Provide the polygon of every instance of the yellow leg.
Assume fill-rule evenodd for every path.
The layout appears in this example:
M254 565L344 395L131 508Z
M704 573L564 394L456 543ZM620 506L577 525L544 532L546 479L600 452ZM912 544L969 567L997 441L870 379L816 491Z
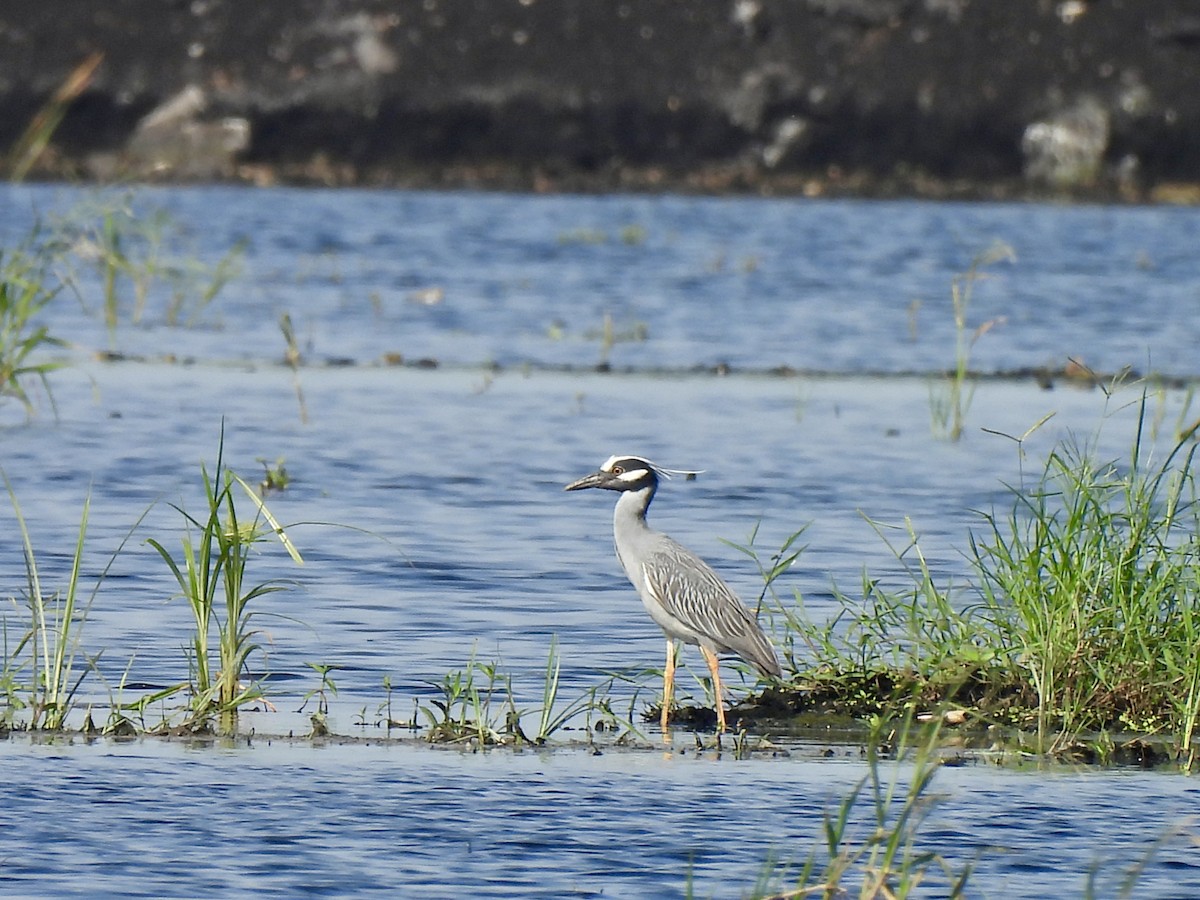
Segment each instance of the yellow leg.
M661 707L661 728L665 735L668 728L668 721L670 709L673 703L673 693L676 655L675 641L668 637L667 644L666 662L664 668L664 680L663 697Z
M712 677L714 698L718 733L726 732L726 723L723 705L722 689L719 672L719 660L717 656L702 645L701 650L707 663Z

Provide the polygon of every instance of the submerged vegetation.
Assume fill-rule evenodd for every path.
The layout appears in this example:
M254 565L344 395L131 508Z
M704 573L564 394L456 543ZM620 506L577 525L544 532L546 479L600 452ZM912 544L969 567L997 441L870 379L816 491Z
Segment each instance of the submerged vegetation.
M45 324L46 313L65 298L74 298L87 313L101 316L112 340L122 320L136 326L151 320L170 327L199 325L212 302L238 274L246 245L239 241L213 263L204 262L190 244L188 231L163 208L147 212L135 209L132 193L96 195L62 214L38 223L18 246L0 247L0 396L18 399L30 416L35 411L29 382L38 382L53 405L48 375L66 363L48 354L68 348L68 343Z

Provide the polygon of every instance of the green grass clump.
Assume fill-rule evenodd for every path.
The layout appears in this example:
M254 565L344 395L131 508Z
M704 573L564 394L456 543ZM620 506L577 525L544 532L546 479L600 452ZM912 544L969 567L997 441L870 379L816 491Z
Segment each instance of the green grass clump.
M427 682L438 694L425 705L418 704L417 711L427 727L425 738L432 743L462 743L476 748L524 744L543 745L554 734L582 716L586 719L585 730L590 739L594 725L596 731L622 731L618 741L640 735L632 724L632 705L628 722L622 722L612 712L608 692L617 676L612 676L564 705L559 704L561 659L556 638L552 637L543 677L541 705L531 709L518 706L511 675L502 673L496 661L482 662L473 654L464 668L450 671L437 682Z
M61 255L58 263L66 268L68 282L77 283L76 267L92 268L100 279L100 305L111 336L124 317L134 324L141 324L149 313L151 300L155 300L154 314L169 326L197 324L212 302L240 272L246 244L239 241L214 263L201 261L189 239L188 230L165 209L134 209L132 195L100 195L75 207L55 222L55 229L68 252Z
M33 730L61 730L72 707L72 701L87 672L76 673L75 665L80 647L78 634L86 617L86 609L76 618L80 569L86 534L89 504L85 501L78 537L71 560L71 567L66 586L61 592L49 594L43 589L42 578L27 526L11 482L3 475L23 546L26 574L26 601L30 614L30 627L16 647L12 658L6 654L6 668L18 673L21 669L12 665L11 660L27 655L29 666L28 682L24 685L28 703L20 701L16 680L10 681L9 709L19 706L28 708L28 725Z
M43 573L14 487L4 472L0 471L16 521L16 533L22 544L26 581L24 603L29 612L29 623L10 651L8 620L3 621L3 668L0 672L0 696L4 705L0 718L7 726L13 726L15 713L24 712L22 724L31 730L60 731L66 726L81 684L94 669L100 654L90 657L82 653L81 633L96 596L112 565L128 539L128 533L99 574L90 595L82 595L81 572L91 500L85 500L65 586L53 593L45 588Z
M261 647L255 642L258 632L253 626L253 602L264 595L286 589L287 585L273 580L247 586L246 570L253 547L271 536L276 537L298 565L304 561L286 533L253 488L223 464L223 431L215 472L211 475L202 465L202 477L207 510L200 519L172 504L185 519L186 529L179 559L154 538L148 541L170 568L193 615L195 630L190 650L192 710L193 721L206 721L214 714L220 715L220 730L227 732L235 729L237 709L263 697L258 684L243 685L249 656ZM238 513L238 488L255 507L252 519Z
M1175 444L1159 462L1144 441L1145 401L1129 461L1099 462L1090 448L1067 444L1052 452L1037 484L1030 490L1015 489L1013 507L1006 515L987 514L985 533L972 540L972 553L980 575L983 607L1008 649L1008 662L1022 672L1035 693L1039 746L1050 746L1091 729L1170 733L1190 766L1200 705L1200 517L1192 465L1198 446L1189 439Z
M512 743L519 739L519 721L513 701L510 676L500 674L495 662L479 662L473 655L464 669L447 672L440 681L428 683L441 695L430 700L430 707L419 707L428 727L427 738L431 743L471 743L479 747Z
M112 338L123 319L137 325L149 319L171 326L196 326L219 294L239 275L247 243L239 240L212 264L200 259L189 229L164 208L135 206L135 193L96 192L63 213L47 217L47 238L36 245L38 262L75 293L87 313L100 312ZM98 290L82 273L92 272L99 280Z
M903 545L888 543L912 585L895 591L864 575L860 601L839 592L843 612L832 621L816 625L802 605L776 602L784 627L780 644L793 681L784 694L793 712L838 712L858 718L893 717L908 709L956 709L978 724L1001 725L1032 733L1032 750L1043 753L1063 753L1085 737L1103 744L1107 733L1167 736L1184 768L1194 766L1200 704L1200 510L1192 467L1198 447L1188 436L1157 456L1144 433L1148 413L1143 395L1135 438L1127 461L1098 461L1094 446L1068 440L1055 447L1033 484L1012 486L1010 509L981 513L982 525L967 538L975 577L959 587L937 585L921 552L915 528L906 522ZM767 589L796 558L793 537L761 568Z

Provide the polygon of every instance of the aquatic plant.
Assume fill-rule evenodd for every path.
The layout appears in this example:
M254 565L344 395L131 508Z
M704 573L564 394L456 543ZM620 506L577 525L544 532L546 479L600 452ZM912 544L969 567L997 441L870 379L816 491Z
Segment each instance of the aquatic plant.
M428 724L427 740L432 743L462 743L471 742L480 747L508 743L520 737L519 722L512 699L511 677L499 675L496 662L485 663L477 660L474 651L465 668L447 672L439 682L426 682L441 695L429 701L433 708L418 707ZM508 713L502 719L493 714L492 707L499 694L501 704L508 704Z
M607 713L610 721L616 722L604 700L598 699L603 691L603 686L595 686L564 706L559 707L560 672L561 660L558 648L557 635L553 635L548 653L543 684L542 704L539 710L538 730L532 742L542 745L554 734L580 714L588 713L590 730L590 716L599 709L602 714ZM611 688L611 678L608 683Z
M418 702L417 712L427 725L426 739L433 743L468 743L477 747L524 744L543 745L556 733L580 716L587 717L586 731L591 736L594 719L602 724L596 731L622 731L621 740L626 734L645 739L632 724L633 701L626 721L613 714L608 693L618 676L614 675L584 691L572 701L560 705L560 683L561 660L556 635L551 640L541 688L541 705L531 709L519 707L511 675L500 673L499 663L479 661L473 652L465 668L448 671L438 682L425 682L439 694L424 706ZM523 723L536 712L537 729L527 733ZM390 725L401 724L392 722L389 706L387 718Z
M187 682L174 684L145 693L131 700L126 700L125 696L133 661L131 657L115 690L109 689L109 713L104 725L97 729L89 711L83 727L84 732L98 731L105 735L129 735L153 732L165 733L171 729L171 711L161 704L188 688ZM146 719L147 710L159 703L159 720L151 726Z
M206 719L216 712L221 715L221 731L234 729L237 709L263 696L259 684L242 684L248 657L260 647L255 641L253 601L269 593L286 589L288 585L278 581L266 581L247 587L246 570L252 547L274 535L297 565L304 563L300 553L254 489L224 465L224 430L223 426L215 470L211 476L202 463L201 472L207 510L201 519L190 514L181 506L171 504L186 520L179 560L157 540L147 540L170 568L193 615L195 630L190 649L191 707L193 719ZM248 521L238 515L235 487L241 490L254 506L254 516ZM216 629L215 649L209 636Z
M259 457L255 460L264 467L264 475L258 486L260 495L264 496L269 492L285 490L291 482L291 477L286 468L284 458L279 456L273 465L265 457Z
M309 700L316 698L316 711L318 715L324 716L328 714L329 706L328 700L330 696L337 697L338 689L331 673L343 667L335 664L322 664L305 661L306 665L317 673L320 679L318 686L309 690L304 694L299 711L303 711Z
M812 849L797 873L788 866L767 865L750 896L768 900L808 897L857 897L861 900L891 900L922 895L931 888L930 881L941 881L937 895L949 898L963 897L973 867L967 863L957 871L938 853L922 848L921 827L936 803L930 787L941 766L936 726L918 735L919 743L912 748L913 724L910 715L897 724L880 722L864 743L867 773L823 818L822 842ZM889 778L882 771L881 760L891 755L897 760ZM781 882L792 886L778 887Z
M100 305L111 336L124 316L137 325L146 317L151 298L160 299L159 320L168 325L196 325L212 302L239 273L247 242L239 241L212 264L201 260L189 241L187 229L164 208L134 209L135 194L129 193L119 195L97 194L55 219L54 230L69 251L58 256L58 263L65 268L64 280L72 284L83 299L76 268L80 264L93 269L100 278Z
M1192 467L1198 447L1188 439L1177 442L1159 459L1144 438L1148 407L1143 393L1133 446L1126 463L1097 461L1094 446L1068 439L1054 447L1036 481L1011 487L1011 508L981 513L982 525L967 536L976 579L959 587L935 584L911 522L898 529L904 541L892 543L890 529L872 522L907 575L911 587L891 590L864 573L859 601L837 590L842 612L832 621L816 624L805 611L800 595L790 604L768 591L776 609L793 710L835 711L863 718L918 706L933 715L948 711L975 723L1034 729L1032 749L1040 753L1074 753L1082 735L1100 732L1171 733L1183 767L1194 766L1200 709L1200 613L1200 512ZM791 539L775 558L788 559ZM761 566L765 579L776 573L770 564Z
M648 339L648 328L644 322L636 321L629 328L619 331L615 328L611 314L605 313L602 325L599 330L590 330L585 333L584 337L589 340L599 339L600 343L600 366L607 366L612 351L618 343L640 343Z
M1133 447L1126 463L1097 461L1094 447L1070 441L1052 451L1036 485L1014 489L1014 507L1006 515L985 514L985 534L971 541L987 615L1010 648L1011 663L1025 672L1037 696L1038 746L1052 747L1090 728L1172 732L1189 767L1194 759L1193 741L1200 718L1200 612L1200 516L1192 467L1198 447L1188 439L1176 443L1159 462L1143 438L1148 409L1143 395Z
M86 534L89 503L85 501L68 582L63 592L49 595L43 591L41 576L28 529L13 487L5 473L3 477L23 545L26 574L26 602L31 614L31 627L16 649L17 655L27 648L32 670L29 691L30 729L61 730L71 707L72 700L87 671L75 675L75 662L79 647L78 631L87 612L77 621L75 612L78 593L80 567Z
M881 581L864 572L857 596L833 587L841 612L831 620L818 621L809 615L799 591L791 598L780 597L773 586L782 573L780 563L793 564L799 551L792 549L798 534L791 536L765 566L761 563L753 540L741 548L759 564L767 590L762 599L772 619L787 679L781 695L798 712L850 716L866 721L894 716L915 705L959 707L993 688L982 675L994 655L980 639L977 625L951 600L957 592L937 587L921 550L918 536L911 522L894 528L867 519L909 578L912 587L904 590L887 590ZM893 533L902 536L902 543L892 538Z
M0 732L13 727L16 714L25 708L20 677L20 662L12 651L10 643L7 617L0 617Z
M280 316L279 325L286 344L285 353L285 360L292 373L294 389L296 393L299 406L301 424L308 424L308 414L305 398L299 376L299 369L302 361L302 357L290 313L285 312Z
M803 536L808 526L803 526L785 539L779 550L772 554L766 563L761 559L755 547L760 524L756 523L744 545L729 541L723 541L727 545L749 557L758 570L763 585L754 607L756 616L761 614L769 593L777 601L778 598L774 588L775 583L792 568L806 548L802 545L797 547L797 543ZM772 608L779 607L777 602L772 604Z
M938 386L930 388L930 405L934 434L955 441L960 440L966 415L973 398L974 386L968 384L970 355L976 341L994 327L1003 322L1002 318L991 318L968 332L967 316L977 282L984 277L983 270L999 262L1016 260L1015 253L1009 245L997 240L991 246L974 257L965 272L955 277L951 284L951 296L955 330L955 354L954 367Z
M558 236L558 244L563 245L577 244L582 245L598 245L607 243L609 239L608 233L601 229L581 227L571 230L560 232Z
M775 848L748 896L762 900L796 900L810 897L873 900L926 896L953 898L976 895L969 888L977 864L987 849L966 862L954 863L928 845L923 829L930 816L945 799L934 792L934 783L942 766L953 760L944 756L940 726L918 726L909 714L900 719L876 722L862 744L867 773L824 814L822 831L802 865L777 862L787 848ZM1139 883L1153 857L1172 841L1182 836L1195 843L1186 826L1167 827L1139 858L1116 873L1109 869L1100 884L1101 861L1097 859L1084 879L1080 896L1090 899L1100 896L1127 899L1138 895ZM686 896L693 896L690 877ZM891 759L890 774L883 764Z
M26 578L25 603L30 613L30 626L9 655L7 621L4 628L5 646L3 678L10 711L17 705L28 710L27 726L34 730L56 731L64 728L81 684L100 656L86 657L82 667L76 668L81 653L81 633L95 598L114 561L141 520L136 522L103 567L90 594L80 603L80 574L87 532L90 498L85 500L66 585L59 591L48 593L44 588L42 574L26 522L14 488L6 473L0 470L15 518L22 545ZM26 700L17 699L23 692Z
M47 378L48 374L61 366L61 362L36 358L37 354L49 348L65 346L65 342L51 334L45 325L37 323L37 318L61 290L61 286L51 274L49 258L37 246L38 234L36 230L25 246L7 251L0 249L0 395L18 399L30 415L33 411L33 404L25 382L31 378L40 381L49 399L53 402Z
M10 151L8 162L8 178L15 183L20 183L41 157L72 102L86 90L104 57L104 53L94 52L75 67L49 100L35 115Z

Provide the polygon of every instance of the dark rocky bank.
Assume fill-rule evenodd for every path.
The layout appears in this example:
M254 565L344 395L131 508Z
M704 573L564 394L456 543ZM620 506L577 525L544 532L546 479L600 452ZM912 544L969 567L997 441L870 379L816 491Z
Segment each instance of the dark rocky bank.
M0 148L11 148L9 168L31 178L205 180L565 190L636 190L988 197L1046 196L1190 201L1200 196L1200 6L1173 0L330 0L116 0L87 4L64 0L6 0L0 8ZM53 130L56 91L65 114Z

